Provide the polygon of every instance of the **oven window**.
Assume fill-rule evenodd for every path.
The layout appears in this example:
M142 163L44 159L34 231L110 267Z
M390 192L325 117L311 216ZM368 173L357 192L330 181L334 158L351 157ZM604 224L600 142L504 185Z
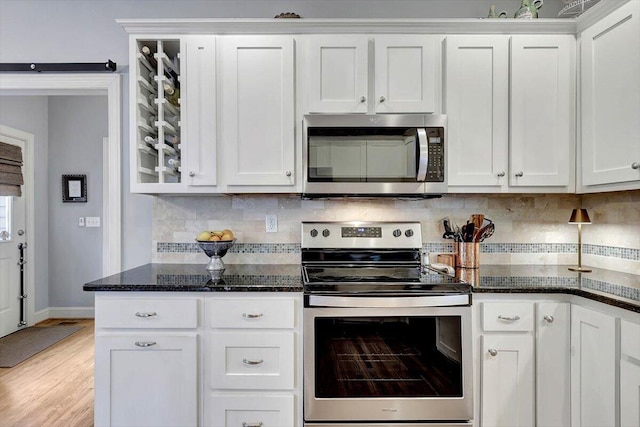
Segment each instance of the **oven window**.
M461 330L461 320L459 316L421 317L375 317L315 318L315 393L317 398L400 397L462 397Z

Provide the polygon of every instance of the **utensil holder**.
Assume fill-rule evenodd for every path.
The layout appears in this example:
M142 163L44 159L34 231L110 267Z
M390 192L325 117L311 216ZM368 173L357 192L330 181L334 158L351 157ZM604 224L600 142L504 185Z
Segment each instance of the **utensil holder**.
M480 253L479 242L454 242L454 251L456 263L456 268L462 268L477 269L479 266L479 255Z

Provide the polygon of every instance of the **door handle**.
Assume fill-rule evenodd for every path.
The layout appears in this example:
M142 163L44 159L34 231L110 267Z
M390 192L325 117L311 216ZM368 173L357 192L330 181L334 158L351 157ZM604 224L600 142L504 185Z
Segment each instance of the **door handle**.
M418 128L416 137L417 147L419 151L419 162L417 176L417 181L422 182L426 180L427 169L428 163L428 147L426 131L424 128Z

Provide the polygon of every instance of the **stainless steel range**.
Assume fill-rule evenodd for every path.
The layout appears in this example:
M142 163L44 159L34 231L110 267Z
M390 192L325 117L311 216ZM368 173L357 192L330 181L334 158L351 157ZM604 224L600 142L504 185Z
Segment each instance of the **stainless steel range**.
M421 226L419 222L303 222L302 227L302 265L305 297L304 320L304 418L306 427L323 426L339 427L389 426L469 426L473 417L472 382L471 294L469 286L458 282L453 278L421 267Z

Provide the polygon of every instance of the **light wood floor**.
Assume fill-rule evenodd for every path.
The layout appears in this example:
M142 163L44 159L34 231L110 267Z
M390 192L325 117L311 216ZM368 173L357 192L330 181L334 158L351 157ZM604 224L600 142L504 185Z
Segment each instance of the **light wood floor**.
M84 328L16 366L12 368L0 368L0 427L39 427L43 426L86 427L93 426L94 382L94 319L49 319L35 326L53 326L63 322L76 322Z

